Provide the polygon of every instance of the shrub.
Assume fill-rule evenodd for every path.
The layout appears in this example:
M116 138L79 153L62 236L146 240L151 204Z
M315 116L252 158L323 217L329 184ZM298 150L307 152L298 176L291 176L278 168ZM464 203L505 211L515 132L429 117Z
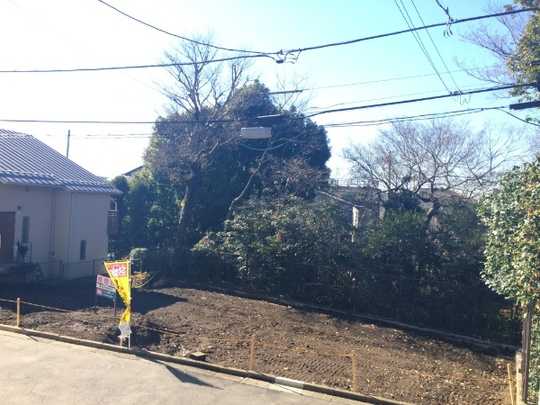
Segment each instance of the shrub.
M515 168L503 177L498 189L484 199L480 207L480 214L488 229L485 253L486 257L485 268L482 275L487 285L500 294L515 301L523 307L532 302L536 312L536 320L533 324L533 349L531 353L531 383L528 387L532 392L540 381L540 348L540 329L540 255L540 156L535 162Z

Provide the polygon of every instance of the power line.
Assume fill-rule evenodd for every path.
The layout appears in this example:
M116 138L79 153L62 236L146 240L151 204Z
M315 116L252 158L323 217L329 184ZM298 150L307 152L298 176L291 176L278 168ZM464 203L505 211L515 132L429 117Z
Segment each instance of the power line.
M504 108L508 108L508 106L499 106L495 107L486 107L472 108L442 112L422 114L409 116L401 116L371 120L340 122L319 125L327 128L342 128L381 125L389 123L409 121L427 120L479 113ZM107 134L72 134L72 136L103 140L104 139L145 139L150 138L155 134L151 133L109 133ZM241 143L240 146L253 150L261 151L265 148L255 148ZM294 139L285 139L279 139L283 144L297 141ZM284 145L279 144L271 148L276 149Z
M409 99L383 103L372 104L334 109L329 109L296 117L289 117L289 119L299 120L325 114L375 108L428 101L452 97L459 94L443 94L420 98ZM131 125L140 124L156 124L156 121L125 121L103 120L66 120L22 119L0 118L0 122L21 123L77 124L127 124ZM200 121L188 120L168 120L160 122L160 124L200 124L248 122L254 119L283 118L287 118L287 116L282 114L274 114L272 115L258 116L247 119L229 119ZM538 83L533 83L515 84L475 89L464 91L458 95L468 95L526 87L536 86Z
M245 59L264 58L272 58L268 55L264 54L257 54L253 55L243 55L219 58L206 61L186 62L164 63L133 65L129 65L98 67L57 68L47 69L32 69L10 70L0 70L0 74L13 73L63 73L86 72L111 71L120 70L130 70L156 68L163 68L179 66L194 66L204 64L208 64Z
M410 32L439 27L448 25L446 21L442 23L436 23L415 28L402 30L360 38L344 41L328 43L320 45L316 45L308 47L291 49L286 52L294 53L303 52L338 46L348 45L361 42L377 39L398 35ZM524 8L477 16L454 20L452 24L457 24L481 20L483 19L492 18L525 12L538 11L539 7L533 7L529 8Z
M319 125L328 128L343 128L354 127L377 126L391 123L404 122L408 122L446 118L474 114L496 110L504 112L508 106L499 106L470 108L464 109L429 113L414 115L400 116L369 120L338 122ZM111 133L107 134L72 134L72 136L81 137L89 139L146 139L152 137L155 133ZM271 148L276 149L287 143L298 142L297 138L281 138L282 143ZM240 146L252 150L261 151L265 148L255 148L245 144L240 144Z
M365 99L353 101L342 102L330 105L319 107L316 106L307 108L308 111L325 110L339 106L349 105L354 104L369 102L380 101L394 99L398 99L404 97L412 97L422 95L435 94L441 91L439 90L431 90L427 91L406 93L389 96L374 98Z
M517 119L525 123L537 126L540 125L523 119L506 111L509 105L502 105L498 106L469 108L464 109L429 113L413 115L389 117L380 119L338 122L319 125L328 128L338 128L361 127L377 126L394 123L407 122L411 122L449 118L486 112L491 111L499 111L508 114ZM72 134L72 136L83 137L87 139L102 140L108 139L113 140L138 139L143 140L150 138L156 133L109 133L107 134ZM271 148L271 150L280 148L288 143L299 142L297 138L280 138L281 143ZM241 147L256 151L264 151L264 148L257 148L244 144L239 144Z
M430 65L439 79L445 89L450 93L452 92L442 77L431 57L420 36L418 32L412 31L410 32ZM411 29L415 28L412 19L409 14L402 0L394 0L395 4L403 18L407 26Z
M535 123L535 122L524 119L510 112L500 108L496 109L524 123L539 127L540 127L540 124Z
M284 63L288 56L297 55L301 53L316 50L333 47L349 45L362 42L383 38L399 35L410 32L414 32L444 26L448 23L444 22L438 23L375 35L344 41L328 43L301 48L297 48L265 54L258 54L240 55L214 59L206 61L149 64L114 66L88 67L66 68L32 69L22 69L0 70L0 73L6 74L21 73L61 73L84 72L110 71L119 70L158 68L181 66L191 66L203 64L208 64L243 59L264 58L268 58L272 59L278 63ZM524 8L514 10L454 20L452 24L457 24L514 14L539 10L539 8Z
M373 120L353 121L338 123L323 124L324 127L335 128L357 127L370 126L375 126L392 123L401 122L407 122L439 119L480 113L504 108L508 108L508 106L499 106L495 107L484 107L472 108L435 113L431 113L408 116L400 116Z
M269 54L269 52L254 51L250 50L231 48L216 45L206 42L204 42L193 39L177 34L171 32L144 21L125 12L121 10L109 3L105 1L101 0L96 0L99 2L115 11L120 14L126 17L147 27L170 36L189 42L199 45L206 46L214 49L226 51L243 53L260 54Z
M305 118L308 118L320 115L338 112L342 112L389 106L413 103L453 97L457 95L469 95L504 90L515 88L535 86L537 83L527 83L523 84L517 84L500 86L470 90L461 92L460 94L453 93L406 100L402 100L391 102L381 103L334 109L330 109L305 115Z
M448 23L452 23L454 20L451 16L448 7L444 7L440 2L439 0L435 0L436 4L442 9L447 16L448 18Z
M446 63L446 62L441 53L429 30L425 31L441 61L443 65L446 70L446 72L449 76L455 87L458 91L460 90L459 86L450 71ZM418 8L417 7L414 0L410 0L422 24L425 26L425 23Z
M336 88L350 87L389 82L416 79L436 76L436 73L423 73L425 74L410 75L398 76L382 79L371 80L328 85L313 87L308 87L299 89L295 89L272 92L268 93L272 95L279 94L299 93L306 91L320 90ZM447 74L481 70L492 68L498 65L490 65L483 67L478 67L470 69L457 69L446 72L442 72L441 75Z

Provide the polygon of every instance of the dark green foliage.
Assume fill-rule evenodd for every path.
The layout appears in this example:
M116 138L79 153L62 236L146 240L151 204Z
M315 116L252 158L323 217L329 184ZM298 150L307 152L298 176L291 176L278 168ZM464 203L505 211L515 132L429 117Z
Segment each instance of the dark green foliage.
M513 52L509 57L507 61L508 68L512 73L518 83L529 83L538 81L540 73L540 65L538 62L540 59L540 11L535 11L529 18ZM524 98L530 100L538 99L540 92L536 89L521 88L513 90L514 95L520 95ZM540 7L539 0L516 0L513 2L523 7Z
M120 223L120 232L112 244L112 249L118 257L127 255L132 247L163 248L170 246L177 219L177 203L175 194L170 185L157 181L146 169L142 170L129 180L123 177L116 178L113 182L123 193L118 199L118 212Z
M500 294L514 300L524 308L530 303L535 307L536 317L533 327L533 340L537 346L540 342L540 263L540 156L536 161L514 169L506 174L501 180L498 189L483 199L479 211L487 229L487 241L485 250L486 262L482 275L487 285ZM531 378L530 391L535 390L540 381L540 348L533 346L530 372Z
M289 198L276 201L250 202L226 225L224 231L207 235L192 249L196 258L194 272L214 280L234 280L257 290L272 294L283 294L296 299L361 312L373 313L408 322L510 341L515 338L516 322L502 318L498 311L509 304L489 290L481 281L479 273L482 266L482 228L471 205L457 202L444 207L436 225L427 223L425 213L412 203L409 195L394 195L387 206L384 219L362 230L355 243L351 242L351 224L342 216L341 207L326 203L306 202L297 198Z
M295 296L303 296L307 294L318 303L328 303L328 296L314 296L313 292L321 286L328 288L335 288L343 281L341 276L345 275L351 266L350 225L344 223L335 207L310 203L295 197L291 197L282 200L272 201L258 201L249 203L231 220L226 223L224 231L209 235L201 240L193 249L199 256L203 253L214 260L218 255L234 275L251 287L271 293L283 293Z
M171 123L172 120L194 120L189 113L177 114L158 120L155 134L146 155L147 164L153 176L165 179L179 198L179 224L175 241L178 247L190 248L205 232L220 229L228 214L231 201L241 193L251 175L256 172L256 177L246 197L290 193L309 198L313 197L315 189L327 180L329 172L325 165L330 156L326 131L294 111L278 111L272 102L268 89L257 81L241 88L232 95L225 112L209 110L198 112L198 119L211 118L220 113L220 119L246 120L242 122L181 124ZM243 140L239 139L240 127L263 126L272 128L272 140ZM268 146L269 152L257 173L262 152ZM257 119L258 116L278 114L279 117Z

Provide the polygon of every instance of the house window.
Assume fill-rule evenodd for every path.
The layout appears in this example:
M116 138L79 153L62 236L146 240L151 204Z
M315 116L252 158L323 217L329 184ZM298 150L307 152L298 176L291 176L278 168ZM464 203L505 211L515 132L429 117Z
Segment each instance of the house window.
M28 244L29 242L30 228L30 217L28 216L24 216L22 220L22 235L21 239L23 244Z
M87 250L87 241L85 240L81 240L80 245L80 260L86 260Z

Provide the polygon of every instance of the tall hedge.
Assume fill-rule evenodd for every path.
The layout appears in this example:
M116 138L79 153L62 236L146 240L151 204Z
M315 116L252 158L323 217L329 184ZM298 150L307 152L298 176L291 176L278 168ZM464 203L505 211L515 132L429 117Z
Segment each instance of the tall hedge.
M482 276L488 286L506 297L515 300L521 307L531 303L535 306L535 317L533 331L533 345L531 353L531 377L530 390L534 392L540 383L540 313L540 155L536 161L514 169L503 177L497 190L485 198L480 207L480 215L488 230L485 252L486 260Z

